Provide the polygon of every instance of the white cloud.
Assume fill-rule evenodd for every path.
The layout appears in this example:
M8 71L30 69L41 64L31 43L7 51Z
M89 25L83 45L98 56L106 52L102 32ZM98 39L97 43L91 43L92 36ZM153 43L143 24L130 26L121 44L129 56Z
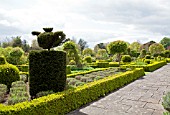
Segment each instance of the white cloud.
M41 0L28 0L30 1L22 0L5 0L4 2L0 1L0 38L4 38L7 36L22 36L22 38L30 41L36 37L31 36L31 31L35 30L39 31L43 31L42 28L45 27L54 27L54 31L63 30L69 38L76 37L77 39L81 38L85 40L90 43L91 48L96 43L113 41L119 39L131 42L139 40L142 42L147 42L150 40L154 40L158 42L165 36L169 36L170 27L170 14L169 16L170 8L170 1L166 0L156 0L152 1L144 0L106 0L104 1L100 0L96 1L86 0L81 0L77 1L73 0L47 0L49 1Z

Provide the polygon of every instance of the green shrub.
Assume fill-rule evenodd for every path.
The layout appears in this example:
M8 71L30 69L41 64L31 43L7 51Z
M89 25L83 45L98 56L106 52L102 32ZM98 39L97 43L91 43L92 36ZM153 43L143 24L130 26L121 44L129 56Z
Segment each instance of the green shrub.
M28 97L22 97L24 96L20 97L16 96L17 97L11 97L13 98L9 97L8 100L8 105L14 105L14 104L23 102L28 101Z
M105 77L99 76L97 76L93 79L96 80L103 79Z
M88 81L88 77L81 77L80 81L83 82L87 82Z
M67 78L66 82L67 80L67 84L68 83L73 80L75 80L75 78Z
M79 80L82 79L80 78L84 76L81 75L77 75L79 76L75 76L75 79Z
M66 74L71 74L71 67L70 66L66 66Z
M145 59L144 62L148 64L152 63L151 62L150 59Z
M15 81L17 82L12 82L12 83L11 87L22 87L26 86L25 82L23 81Z
M74 86L75 85L77 81L80 81L76 79L73 79L69 81L68 85L73 85Z
M47 91L42 91L36 94L37 99L38 98L44 96L51 95L49 94L53 94L55 93L51 90Z
M150 55L146 55L145 58L146 59L151 59L151 56Z
M30 100L29 99L29 95L28 94L26 85L24 81L15 81L17 82L13 82L11 86L13 87L9 89L11 90L10 91L8 101L8 105L14 105L14 104L26 101Z
M169 63L170 63L170 58L166 58L166 62Z
M131 62L131 56L129 55L123 55L121 59L123 62Z
M169 92L163 97L163 101L162 104L164 108L165 109L170 112L170 92Z
M0 56L0 65L6 64L7 63L5 57L4 56Z
M7 85L8 89L11 87L11 83L15 81L18 81L20 79L19 75L19 71L17 67L13 65L9 64L3 64L5 65L0 65L0 83L3 84Z
M108 68L109 66L109 62L97 62L97 66L100 68Z
M95 100L99 99L100 97L105 95L112 91L116 90L116 89L121 87L128 83L129 83L135 80L144 75L144 73L143 69L139 68L132 71L125 72L125 73L114 76L112 76L93 82L86 84L82 86L59 93L53 94L46 96L41 97L37 99L35 99L29 102L18 103L18 104L11 106L7 106L0 104L0 114L4 115L8 114L9 115L29 115L27 114L34 115L34 114L41 115L46 115L50 114L61 115L66 114L71 111L75 109L79 108L84 105Z
M40 51L42 52L31 51L29 57L29 71L30 75L29 79L30 87L30 92L31 96L35 96L37 93L42 91L53 90L54 92L63 91L65 87L66 83L66 53L61 51Z
M85 84L84 82L77 81L75 84L75 86L81 86Z
M92 63L92 59L91 56L87 56L84 58L84 62L85 61L88 63Z
M7 91L7 86L3 84L0 84L0 103L4 101L5 99L5 95Z

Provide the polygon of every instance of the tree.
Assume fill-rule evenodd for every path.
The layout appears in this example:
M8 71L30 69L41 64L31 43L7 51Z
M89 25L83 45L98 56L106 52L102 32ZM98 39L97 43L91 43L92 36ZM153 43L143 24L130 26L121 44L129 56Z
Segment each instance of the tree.
M78 54L77 47L76 49L76 44L74 42L70 41L66 42L63 44L63 50L67 52L67 56L69 57L73 57L72 56L76 59L75 60L77 67L81 67L82 66L80 62L80 56ZM70 61L70 60L69 59L69 61Z
M3 42L2 43L2 47L4 48L8 47L12 47L12 39L10 38L5 38Z
M100 44L96 44L94 47L94 52L97 53L99 49L108 49L106 48L108 44L106 43L98 43Z
M91 48L87 48L83 50L83 55L87 55L86 56L90 55L91 56L93 52Z
M99 49L96 56L97 57L100 59L106 59L108 56L106 49Z
M165 52L165 49L162 44L156 43L152 44L149 48L149 50L152 55L156 54L160 55L164 50Z
M21 36L16 36L18 37L12 37L12 47L21 47L22 45Z
M119 67L120 65L121 57L121 53L125 52L127 50L127 46L126 42L119 40L112 42L109 44L108 44L107 48L109 52L109 53L115 55L113 54L117 54L119 63Z
M166 58L169 58L170 56L170 50L165 50L164 53Z
M30 47L26 40L23 40L22 43L22 48L24 51L25 52L29 52Z
M130 46L129 46L131 50L135 50L133 51L139 52L140 50L141 44L138 42L132 42L134 43L130 44Z
M85 48L88 48L87 42L85 40L81 39L78 41L78 45L80 46L81 54L82 52Z
M160 44L162 44L166 50L168 47L169 45L170 47L170 38L166 37L164 37L160 42Z
M140 58L144 58L147 52L146 49L142 49L139 56Z
M32 43L30 49L31 50L42 50L41 46L40 48L36 39L34 39L33 41L32 39Z
M15 49L14 47L10 53L10 55L9 60L10 58L9 63L13 64L18 65L19 62L21 57L24 53L25 52L21 49L23 48L17 47L15 47Z

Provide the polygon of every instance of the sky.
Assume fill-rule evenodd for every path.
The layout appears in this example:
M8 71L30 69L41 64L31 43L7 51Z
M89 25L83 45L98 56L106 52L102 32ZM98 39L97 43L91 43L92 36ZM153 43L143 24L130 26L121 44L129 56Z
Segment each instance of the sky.
M21 36L21 39L26 39L30 44L33 39L36 39L36 37L31 35L31 31L38 31L43 32L43 27L54 27L53 31L63 31L66 35L67 38L75 38L77 41L81 38L88 42L89 47L93 47L98 43L106 43L111 42L117 40L122 40L126 41L130 43L137 41L144 43L148 42L152 40L158 42L164 37L170 37L170 0L0 0L0 42L7 38L18 36Z

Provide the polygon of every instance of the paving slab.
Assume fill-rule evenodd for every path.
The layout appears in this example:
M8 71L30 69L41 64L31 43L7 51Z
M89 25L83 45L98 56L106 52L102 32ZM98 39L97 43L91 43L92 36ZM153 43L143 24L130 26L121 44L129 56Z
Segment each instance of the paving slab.
M133 82L113 92L102 98L97 101L93 102L82 107L67 114L68 115L162 115L165 110L164 109L162 105L162 97L168 92L170 92L170 73L169 75L170 69L170 64L168 64L153 72L148 74Z

